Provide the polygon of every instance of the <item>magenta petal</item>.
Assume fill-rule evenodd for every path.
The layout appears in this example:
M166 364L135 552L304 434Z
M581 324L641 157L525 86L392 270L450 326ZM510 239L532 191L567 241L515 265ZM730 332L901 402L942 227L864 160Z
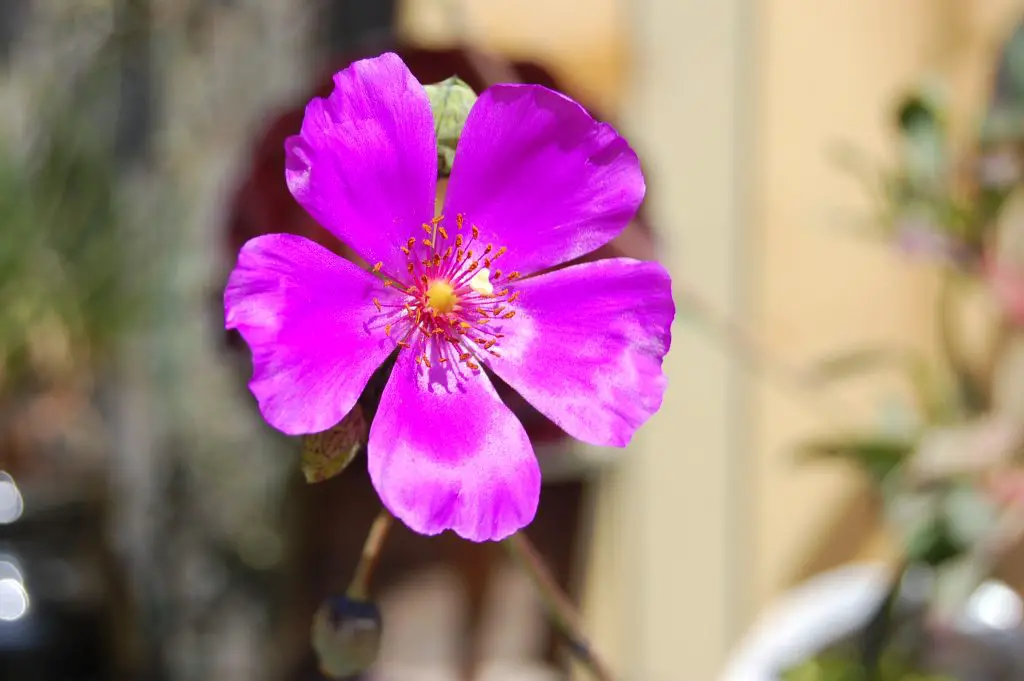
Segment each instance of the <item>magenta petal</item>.
M460 367L453 370L435 362L429 371L416 364L412 351L402 351L385 391L369 434L368 465L372 481L385 506L415 532L432 536L450 528L462 537L474 541L501 540L532 521L538 505L541 475L532 447L521 424L499 398L486 376Z
M583 256L617 237L636 212L644 196L645 185L636 154L611 126L596 121L576 102L554 91L536 85L496 85L485 91L471 110L459 143L446 196L445 213L450 223L453 214L464 213L467 220L479 227L484 241L509 248L501 264L505 271L517 270L527 274Z
M550 272L518 283L516 289L520 297L514 305L516 316L500 328L505 335L497 347L499 356L487 359L490 367L529 402L571 436L596 445L625 446L639 426L659 409L667 383L661 365L670 345L671 324L675 313L669 274L657 263L621 258L596 261Z
M405 258L398 248L434 216L437 157L433 119L426 92L397 55L388 53L376 58L358 61L334 76L335 89L328 99L314 98L307 107L300 134L286 140L286 178L290 191L311 216L370 263L383 262L393 273L404 268Z
M287 435L321 432L337 424L352 408L369 378L395 346L378 329L372 333L371 326L378 313L373 303L374 296L385 302L398 295L364 270L315 243L293 234L272 234L255 238L244 244L225 290L225 328L237 329L252 349L254 371L250 386L266 421Z

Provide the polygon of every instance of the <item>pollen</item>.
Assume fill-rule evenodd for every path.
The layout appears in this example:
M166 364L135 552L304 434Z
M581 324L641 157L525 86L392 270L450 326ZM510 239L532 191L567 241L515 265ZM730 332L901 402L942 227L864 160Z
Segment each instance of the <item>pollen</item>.
M472 290L484 296L492 296L494 292L494 288L489 279L490 271L485 267L476 272L468 283Z
M451 284L446 281L440 280L430 283L427 289L426 296L428 305L434 312L444 314L450 313L454 309L457 302L457 297Z

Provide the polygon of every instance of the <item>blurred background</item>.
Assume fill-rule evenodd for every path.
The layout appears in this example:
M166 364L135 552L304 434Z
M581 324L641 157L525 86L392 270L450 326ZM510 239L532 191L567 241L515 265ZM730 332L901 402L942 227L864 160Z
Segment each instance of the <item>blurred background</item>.
M337 478L308 486L300 470L298 445L261 423L245 384L251 371L246 347L223 330L221 290L241 243L259 234L290 230L346 253L291 200L283 181L283 139L298 130L303 105L353 59L396 49L424 83L457 74L479 90L498 80L540 83L566 92L622 131L641 155L650 190L641 216L600 255L658 258L673 272L679 314L666 367L671 384L663 407L624 453L582 448L510 395L542 457L546 482L531 538L582 612L594 646L624 681L1023 680L1024 504L1024 334L1024 165L1024 4L1005 0L249 0L0 0L0 679L290 680L323 678L309 640L313 612L347 585L378 505L360 458ZM494 547L418 537L397 527L385 547L375 585L385 624L379 661L366 679L584 679L550 630L530 585Z

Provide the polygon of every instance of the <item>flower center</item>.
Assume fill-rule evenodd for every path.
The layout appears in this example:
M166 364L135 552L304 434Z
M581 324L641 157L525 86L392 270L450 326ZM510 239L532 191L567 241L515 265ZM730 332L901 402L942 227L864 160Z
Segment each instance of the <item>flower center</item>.
M508 286L520 276L518 272L503 273L495 263L507 250L479 242L481 233L476 225L468 225L463 214L458 214L451 235L442 215L423 225L427 238L412 237L400 249L406 257L406 271L398 273L385 272L384 286L399 289L405 296L401 304L382 305L376 298L373 302L385 322L384 333L395 339L400 349L416 347L417 362L429 368L434 360L441 363L460 363L474 372L480 371L478 360L487 354L496 356L504 327L516 314L511 305L519 296ZM379 274L384 263L377 263L372 270Z
M427 304L430 309L436 313L446 314L452 312L458 300L453 287L448 281L440 280L431 282L426 292Z

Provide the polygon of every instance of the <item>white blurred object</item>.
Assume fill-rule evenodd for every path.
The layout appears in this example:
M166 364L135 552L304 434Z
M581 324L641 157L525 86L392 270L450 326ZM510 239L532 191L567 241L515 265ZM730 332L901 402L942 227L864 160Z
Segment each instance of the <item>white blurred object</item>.
M0 620L7 622L16 621L26 615L29 609L29 597L21 581L10 578L0 579Z
M0 524L8 524L13 522L20 518L24 509L22 495L13 478L5 472L0 472Z
M883 564L856 564L842 567L815 577L784 595L765 611L730 656L720 681L778 681L778 672L803 661L834 641L856 630L866 619L884 596L888 587L888 574Z
M989 580L980 585L967 601L962 617L958 618L958 624L969 630L1009 630L1020 626L1024 615L1024 605L1019 595L1007 585L999 581Z
M856 631L865 621L884 597L889 586L887 568L881 564L855 564L835 569L816 577L784 595L763 613L749 632L735 648L719 681L778 681L778 673L809 658L834 642ZM1024 621L1024 602L1019 595L1004 583L989 579L973 591L954 623L955 629L967 635L1015 629ZM911 579L902 590L911 599L915 582Z

